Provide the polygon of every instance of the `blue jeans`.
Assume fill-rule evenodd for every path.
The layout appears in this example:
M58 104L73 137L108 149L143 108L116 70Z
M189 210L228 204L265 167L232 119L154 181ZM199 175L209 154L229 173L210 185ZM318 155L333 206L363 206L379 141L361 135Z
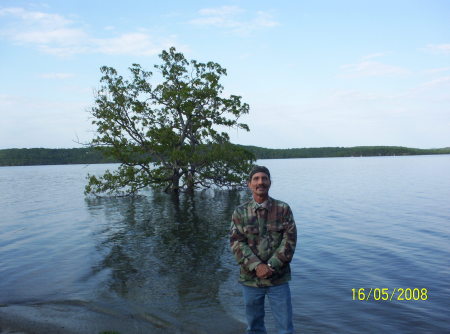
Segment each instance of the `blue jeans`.
M294 334L292 318L292 310L290 289L288 282L280 285L268 287L251 287L243 285L243 291L247 323L247 334L267 334L264 322L264 318L265 314L264 307L265 296L267 293L272 313L275 319L278 329L278 334Z

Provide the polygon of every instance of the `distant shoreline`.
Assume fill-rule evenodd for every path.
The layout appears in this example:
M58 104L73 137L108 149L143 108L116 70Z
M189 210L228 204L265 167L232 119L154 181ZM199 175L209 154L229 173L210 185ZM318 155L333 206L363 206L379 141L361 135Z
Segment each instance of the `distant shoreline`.
M389 156L435 155L438 154L450 154L450 147L443 148L425 149L412 148L397 146L372 146L338 147L302 148L280 149L272 149L253 146L236 145L251 151L255 155L256 159L279 159L304 158L356 157ZM0 149L0 166L22 166L45 165L86 164L119 163L119 161L109 158L100 150L93 148L80 148L58 149L41 148L19 149Z

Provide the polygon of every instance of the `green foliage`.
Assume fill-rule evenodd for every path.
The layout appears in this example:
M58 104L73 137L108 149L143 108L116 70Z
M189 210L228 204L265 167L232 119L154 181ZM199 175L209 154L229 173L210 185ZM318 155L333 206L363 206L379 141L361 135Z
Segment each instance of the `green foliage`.
M216 186L223 187L233 187L242 185L254 159L254 155L242 148L230 144L228 134L217 129L231 127L249 130L247 125L237 122L240 116L249 112L249 105L241 102L241 96L222 97L223 87L220 83L221 76L226 75L226 70L215 62L201 63L194 60L188 61L183 55L172 48L161 53L162 64L154 66L161 78L161 83L152 84L153 73L142 69L140 65L134 64L130 67L131 79L125 79L112 67L102 67L101 87L97 93L95 105L91 111L97 131L91 143L93 147L107 148L105 155L122 163L117 171L108 171L101 177L89 175L85 193L133 194L145 187L163 188L166 192L192 191L196 188Z

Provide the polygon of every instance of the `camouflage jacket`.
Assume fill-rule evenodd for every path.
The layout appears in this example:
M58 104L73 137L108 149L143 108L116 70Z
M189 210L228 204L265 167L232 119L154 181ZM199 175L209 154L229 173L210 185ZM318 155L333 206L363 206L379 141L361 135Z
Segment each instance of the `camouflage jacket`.
M240 267L240 275L239 282L248 286L261 287L277 285L284 283L290 280L291 276L290 266L289 264L293 257L296 245L297 235L296 227L292 212L288 204L270 197L262 206L257 203L253 199L237 207L232 216L230 241L231 245L231 249ZM269 278L264 279L257 278L255 269L259 263L270 264L275 271Z

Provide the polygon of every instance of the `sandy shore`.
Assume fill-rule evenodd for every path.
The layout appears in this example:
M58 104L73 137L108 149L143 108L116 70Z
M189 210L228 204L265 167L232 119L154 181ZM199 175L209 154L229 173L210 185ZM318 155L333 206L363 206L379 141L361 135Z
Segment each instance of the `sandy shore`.
M245 326L241 322L225 320L218 323L215 318L211 328L199 328L193 324L171 324L152 314L144 313L137 315L129 315L119 314L112 311L98 308L93 309L82 302L73 302L69 303L52 303L29 305L9 305L0 307L0 334L96 334L106 331L115 331L122 334L185 334L212 334L243 333Z
M0 326L0 334L29 334L25 332L12 330L8 328L1 328Z
M145 319L145 315L139 318L133 318L116 314L108 314L105 312L95 312L81 305L53 304L47 304L43 305L14 305L0 308L0 323L1 333L52 334L97 334L103 331L114 331L125 334L132 333L140 334L151 333L159 334L172 332L169 324L158 323L156 318L152 324L151 319Z
M117 331L124 334L129 332L142 333L164 333L152 324L141 321L136 321L134 328L130 332L130 320L119 317L116 317L98 312L94 312L81 306L62 304L47 304L45 305L14 305L0 308L0 322L1 334L5 333L48 334L81 334L85 333L96 334L103 331L112 330Z

